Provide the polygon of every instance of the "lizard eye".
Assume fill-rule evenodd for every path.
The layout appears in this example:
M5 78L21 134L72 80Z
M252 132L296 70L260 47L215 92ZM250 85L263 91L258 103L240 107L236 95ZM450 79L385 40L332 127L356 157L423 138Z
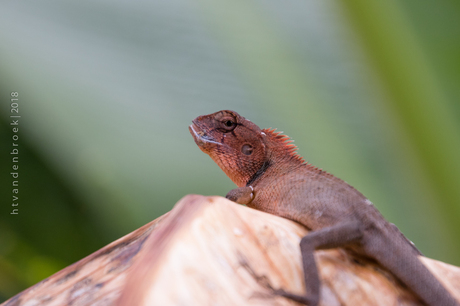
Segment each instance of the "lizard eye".
M253 147L251 145L247 144L246 144L242 146L241 151L243 154L247 155L251 155L253 152Z
M224 132L229 132L234 130L237 125L234 119L229 117L225 118L222 118L221 121L221 130Z

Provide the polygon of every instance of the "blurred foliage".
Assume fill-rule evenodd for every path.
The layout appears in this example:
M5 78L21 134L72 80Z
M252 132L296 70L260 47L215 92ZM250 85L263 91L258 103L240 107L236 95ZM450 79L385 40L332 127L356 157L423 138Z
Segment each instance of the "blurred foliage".
M48 1L4 1L0 6L0 101L0 302L168 211L183 196L189 193L225 195L234 186L215 164L196 147L186 128L194 117L223 109L233 109L262 127L278 127L294 139L305 159L344 179L363 193L429 257L460 265L460 57L460 3L456 1L292 1L135 1L88 1L70 2ZM9 121L11 91L19 91L19 215L12 215L12 127Z

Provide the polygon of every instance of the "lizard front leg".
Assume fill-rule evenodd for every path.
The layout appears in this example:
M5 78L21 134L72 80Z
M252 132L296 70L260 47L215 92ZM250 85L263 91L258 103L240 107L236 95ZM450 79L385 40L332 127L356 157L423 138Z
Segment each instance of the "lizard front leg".
M317 268L314 256L314 250L327 249L339 247L355 242L359 242L363 236L362 228L359 222L350 222L348 223L343 223L311 232L302 238L300 244L304 274L305 285L307 292L306 296L297 295L280 289L274 291L274 294L279 295L310 306L315 306L318 304L320 296L320 282Z
M246 187L241 187L234 189L231 190L227 193L226 198L237 203L246 205L250 203L253 200L254 196L253 187L251 186L244 186Z

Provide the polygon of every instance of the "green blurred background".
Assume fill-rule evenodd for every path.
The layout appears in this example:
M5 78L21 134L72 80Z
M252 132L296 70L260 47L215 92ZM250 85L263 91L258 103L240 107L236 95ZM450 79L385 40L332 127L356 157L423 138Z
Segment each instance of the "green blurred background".
M1 1L0 10L0 302L170 210L185 194L223 195L235 186L212 161L196 147L187 128L194 117L224 109L235 110L262 127L277 127L296 140L301 155L310 162L342 178L362 192L429 257L460 265L460 6L459 0L443 1L398 0L376 1L273 1L209 1L157 0L141 1ZM11 91L19 92L19 215L12 215L12 127L9 122Z

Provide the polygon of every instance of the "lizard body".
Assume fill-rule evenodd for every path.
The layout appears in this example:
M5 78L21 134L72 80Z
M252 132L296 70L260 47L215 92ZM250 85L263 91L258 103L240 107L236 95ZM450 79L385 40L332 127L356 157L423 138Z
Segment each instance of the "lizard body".
M261 129L256 125L233 111L221 111L208 115L196 117L189 129L198 147L210 156L239 188L233 189L227 194L227 198L241 204L298 222L312 231L301 239L300 246L304 271L307 296L298 295L278 289L274 293L308 305L317 306L320 296L320 283L317 269L313 254L314 250L341 247L355 254L375 259L404 283L428 305L460 305L418 259L419 251L394 225L386 221L370 201L359 192L342 180L307 163L296 152L296 148L287 136L272 129Z

